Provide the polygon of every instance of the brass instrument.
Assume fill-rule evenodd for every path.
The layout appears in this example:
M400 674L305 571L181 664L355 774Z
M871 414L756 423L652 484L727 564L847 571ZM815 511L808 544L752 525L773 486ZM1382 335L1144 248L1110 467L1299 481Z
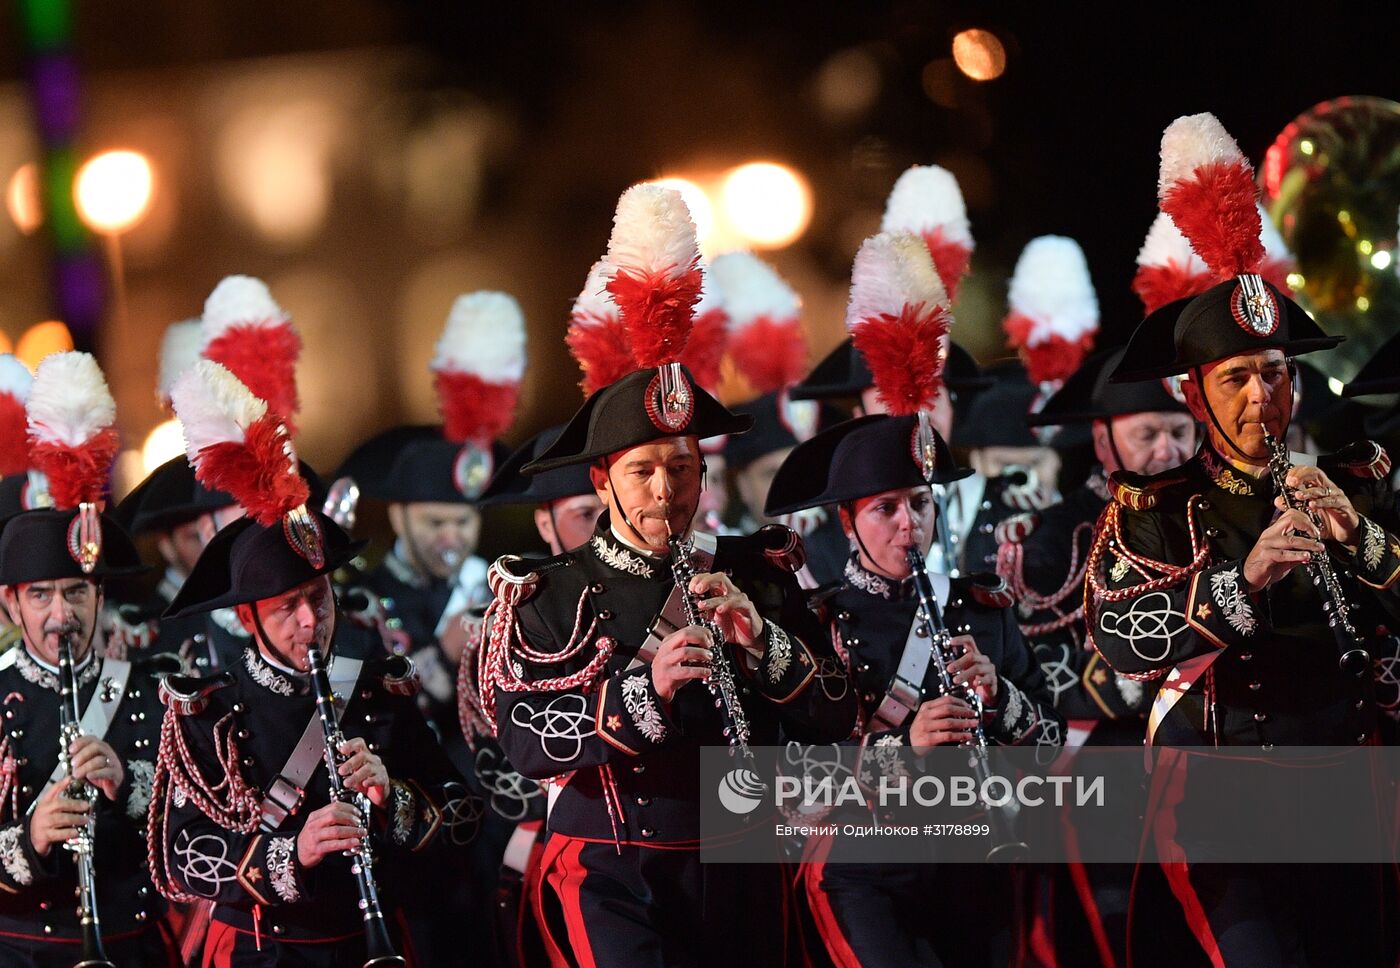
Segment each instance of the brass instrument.
M1361 645L1355 628L1350 620L1350 607L1328 554L1324 552L1311 554L1307 569L1322 601L1324 614L1337 642L1339 653L1338 665L1342 672L1359 677L1371 667L1371 656ZM1270 450L1269 469L1273 481L1287 508L1303 511L1318 530L1319 534L1323 533L1322 523L1317 513L1298 503L1285 484L1288 471L1293 466L1286 444L1273 436L1265 426L1260 424L1265 441Z
M712 639L710 672L706 684L724 721L724 733L732 752L737 753L744 761L752 762L753 756L749 748L750 729L746 715L739 700L735 668L722 632L717 623L702 616L696 600L688 588L695 573L691 557L692 549L679 535L669 534L667 542L671 549L673 577L689 624L705 629Z
M82 735L78 702L78 685L75 673L70 634L61 633L58 640L60 703L59 763L64 773L66 786L64 794L67 798L86 802L89 806L87 821L63 846L73 853L78 872L77 911L81 933L82 953L74 968L114 968L102 944L98 910L94 862L95 808L99 790L85 781L74 779L70 750L72 743Z
M949 670L949 662L954 659L951 635L943 621L942 613L933 590L923 554L915 546L907 551L913 583L919 600L919 609L915 620L922 623L931 641L931 656L938 674L941 693L962 699L972 708L976 723L973 740L969 746L969 764L973 770L979 789L985 789L986 783L993 775L982 721L983 707L981 699L971 685L956 686ZM1029 846L1015 835L1015 804L993 805L986 803L992 846L987 855L988 861L1011 862L1022 860L1029 854Z
M367 832L364 840L347 854L351 859L351 871L355 877L360 898L358 905L363 914L365 929L367 958L364 968L403 968L407 963L395 950L389 936L380 903L373 871L373 855L368 833L370 806L368 797L347 788L337 769L344 759L337 749L346 741L335 716L333 694L323 658L314 643L308 652L309 671L317 712L323 731L325 746L324 755L330 783L332 800L351 804L358 810Z

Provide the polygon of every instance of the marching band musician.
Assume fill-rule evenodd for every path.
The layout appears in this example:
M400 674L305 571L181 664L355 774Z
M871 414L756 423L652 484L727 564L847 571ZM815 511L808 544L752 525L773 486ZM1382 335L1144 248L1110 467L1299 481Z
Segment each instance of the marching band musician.
M1221 124L1209 114L1180 118L1168 128L1162 144L1161 204L1218 281L1201 295L1168 304L1138 326L1114 378L1139 381L1181 374L1187 405L1206 431L1206 441L1187 464L1153 475L1115 474L1090 560L1085 618L1094 646L1119 673L1159 684L1147 727L1149 745L1271 751L1283 745L1354 747L1375 743L1377 724L1369 661L1344 670L1319 590L1308 577L1313 555L1327 556L1351 605L1349 640L1362 649L1381 631L1380 599L1394 601L1400 569L1400 540L1371 514L1390 508L1387 456L1367 441L1310 464L1289 456L1282 495L1271 478L1272 440L1283 441L1292 409L1291 357L1336 346L1279 286L1260 275L1263 257L1252 169ZM1305 868L1215 863L1223 807L1274 781L1281 767L1163 748L1156 759L1147 823L1168 880L1203 951L1217 964L1381 964L1381 867L1312 865ZM1374 822L1365 803L1372 795L1337 786L1324 822L1363 831ZM1284 843L1308 817L1282 809L1252 820ZM1372 930L1337 931L1342 922L1370 925Z
M94 645L105 580L144 570L130 538L99 506L116 445L113 401L93 357L71 352L47 357L40 365L29 401L29 424L35 468L46 474L53 506L21 511L4 521L0 541L0 597L22 637L0 660L0 893L0 961L6 965L67 968L84 957L77 898L79 863L68 847L90 822L98 931L108 959L122 968L177 963L164 902L152 889L143 837L146 809L150 799L161 715L155 679L126 662L106 657ZM68 748L71 772L60 763L60 636L69 640L81 735ZM90 800L75 795L70 781L82 781L97 792Z
M169 610L174 615L231 606L249 632L250 646L232 667L210 678L171 677L162 688L166 711L147 833L159 888L168 898L212 906L203 965L362 964L367 950L365 898L344 855L370 838L387 918L394 920L395 856L468 840L479 819L479 804L458 779L413 702L416 682L411 661L381 653L377 640L340 636L329 574L360 550L329 517L306 505L310 489L296 469L280 417L217 364L203 360L179 379L172 393L200 481L233 494L249 514L215 535ZM369 816L351 803L331 798L325 744L308 674L311 649L324 656L345 742L333 753L344 787L369 799Z
M942 695L932 639L915 633L918 602L911 579L910 552L926 555L937 525L929 485L963 478L940 435L930 427L931 464L922 461L920 410L937 398L949 315L946 296L921 241L909 235L879 235L867 241L856 257L848 322L872 370L886 414L866 416L837 425L798 445L780 469L767 501L773 515L823 505L836 510L852 547L843 582L818 594L859 696L862 748L877 760L884 751L971 743L976 722L972 706L956 695ZM808 900L829 956L841 967L1008 963L1013 926L1004 897L1011 886L1003 871L971 867L941 868L932 863L887 865L851 862L842 856L845 842L812 843L804 876ZM1063 733L1040 670L1017 630L1006 585L994 575L976 574L933 582L956 655L946 658L955 683L976 690L984 704L986 738L996 744L1056 747ZM937 915L928 898L957 893L956 919L975 909L986 917L976 933ZM914 703L895 688L906 669L923 669L910 684ZM822 687L842 685L844 669L822 669Z
M745 431L750 422L729 412L697 384L675 358L684 346L700 286L695 230L678 192L644 184L627 190L620 200L609 252L607 285L630 355L621 375L594 392L543 456L525 467L526 474L584 464L606 510L589 542L571 553L537 562L506 558L492 566L494 600L486 615L481 678L483 708L512 764L526 776L555 779L541 892L550 930L579 965L782 964L785 952L781 870L699 863L699 747L724 744L722 717L703 685L715 660L734 667L734 698L756 744L776 742L780 734L811 742L833 741L850 733L854 704L830 700L814 682L816 665L830 650L793 577L796 539L786 528L718 540L691 531L703 474L698 438ZM676 587L670 537L676 536L694 571L688 587ZM700 613L719 627L724 644L687 620L685 596L693 596ZM582 352L586 374L605 362Z

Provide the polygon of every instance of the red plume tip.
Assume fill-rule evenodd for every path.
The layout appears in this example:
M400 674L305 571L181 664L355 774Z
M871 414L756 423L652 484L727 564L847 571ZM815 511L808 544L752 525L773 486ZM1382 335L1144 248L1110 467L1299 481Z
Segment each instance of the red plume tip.
M98 502L106 490L108 474L119 449L119 438L115 428L108 427L89 438L80 446L74 447L47 441L32 443L29 454L32 465L47 476L54 506L59 509L72 509L85 502Z
M286 453L287 436L278 417L270 411L248 426L242 443L224 442L202 449L196 469L198 479L208 488L236 495L249 516L261 525L269 527L277 524L283 515L309 500L309 486Z
M972 250L966 243L945 239L943 227L939 226L929 231L921 233L941 281L944 286L950 304L956 300L958 287L969 270Z
M944 341L949 331L950 319L946 310L919 305L904 307L898 317L885 314L860 320L852 328L853 343L863 356L871 372L878 398L892 416L908 415L932 406L942 385L942 373L945 362Z
M713 309L696 316L680 360L689 369L697 384L712 391L720 382L721 362L726 351L728 332L728 323L726 313L720 309Z
M693 310L701 295L702 276L698 266L692 265L671 276L673 270L636 275L626 268L619 267L606 286L618 308L637 366L641 368L655 367L678 361L684 350L693 321Z
M1163 192L1160 209L1167 213L1201 258L1216 274L1226 277L1257 272L1266 252L1260 240L1261 223L1256 201L1257 189L1247 162L1213 162L1194 168L1194 178L1174 183Z
M506 430L513 420L520 386L514 382L504 383L489 382L474 374L445 370L435 373L434 384L444 422L444 437L455 443L474 443L484 447Z
M1132 282L1132 290L1142 300L1145 314L1149 314L1178 299L1197 295L1207 290L1213 283L1213 277L1205 273L1194 273L1172 260L1164 265L1147 265L1139 267Z
M735 332L731 338L731 355L749 383L760 394L782 390L800 381L806 372L808 349L804 333L797 319L776 320L761 315Z
M579 364L583 374L580 384L586 397L638 368L632 356L627 335L619 319L614 318L580 317L581 321L570 327L565 338L569 350Z
M1007 332L1012 335L1012 344L1017 347L1026 368L1029 379L1034 384L1063 381L1078 369L1084 358L1093 348L1094 334L1086 333L1077 340L1070 340L1054 334L1034 345L1024 344L1024 334L1018 339L1016 333L1024 333L1031 323L1023 317L1014 315L1006 320Z
M225 366L275 413L285 425L289 434L295 433L294 416L299 408L295 369L303 342L289 323L276 326L233 326L208 344L204 356Z
M8 393L0 393L0 478L25 473L29 466L29 454L27 440L27 415L24 403Z

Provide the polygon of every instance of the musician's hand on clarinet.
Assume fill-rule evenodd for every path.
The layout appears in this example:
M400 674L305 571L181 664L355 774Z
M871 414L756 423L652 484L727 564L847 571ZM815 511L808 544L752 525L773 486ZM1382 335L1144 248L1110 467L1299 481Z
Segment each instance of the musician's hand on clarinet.
M1318 531L1305 513L1296 509L1286 510L1261 533L1254 546L1245 558L1243 569L1244 577L1251 592L1257 592L1282 579L1298 566L1307 563L1313 553L1322 553L1325 549L1318 537Z
M364 739L356 737L341 743L337 751L346 758L338 767L338 772L343 780L344 786L353 791L367 795L375 806L383 807L387 794L389 776L381 758L369 750Z
M66 796L67 783L61 781L53 784L39 800L29 820L30 840L38 856L47 856L53 845L64 843L76 836L80 828L86 824L91 807L87 801L71 799Z
M730 578L722 573L701 573L692 577L688 591L699 597L697 604L702 614L716 623L727 641L752 651L762 651L760 637L763 631L763 621L748 596L736 587Z
M994 704L998 690L998 681L995 666L989 658L980 652L973 638L969 635L958 635L951 638L951 645L961 652L955 660L948 664L948 668L955 684L961 686L969 682L986 708Z
M80 736L70 746L70 754L74 779L85 781L101 790L108 800L115 801L120 787L124 779L124 768L119 757L109 744L92 736Z
M976 716L971 706L961 699L953 696L941 696L921 704L910 726L910 743L917 754L922 755L934 746L965 743L972 741L977 723Z
M651 664L651 674L655 691L665 702L670 702L679 688L692 680L703 680L708 678L710 669L712 640L708 632L696 626L688 626L671 633L663 639Z
M1304 505L1316 514L1322 523L1324 540L1336 541L1354 552L1360 523L1359 516L1347 495L1329 479L1319 467L1295 465L1288 472L1285 481L1296 502ZM1281 509L1284 505L1283 497L1277 497L1274 504Z
M348 803L335 801L310 813L296 841L298 859L304 868L316 867L327 856L352 850L359 846L366 834L359 812Z

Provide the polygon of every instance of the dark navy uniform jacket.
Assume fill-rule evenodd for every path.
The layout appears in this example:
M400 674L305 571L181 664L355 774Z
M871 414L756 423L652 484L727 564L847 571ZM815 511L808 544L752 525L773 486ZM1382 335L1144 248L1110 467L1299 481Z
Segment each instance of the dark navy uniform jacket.
M674 584L669 558L649 558L628 548L613 537L605 512L592 539L575 551L542 561L497 563L492 572L496 600L487 616L485 648L501 659L491 680L499 739L510 761L523 775L540 779L568 775L549 816L549 830L574 837L644 846L698 846L701 746L726 746L721 717L705 685L697 681L680 688L668 709L654 689L648 664L635 658ZM849 735L856 719L853 695L834 700L814 684L818 662L833 658L829 639L795 583L792 561L765 555L763 540L757 536L719 538L713 569L727 572L764 618L763 655L738 673L741 699L751 727L750 745L771 745L787 739L817 743L837 741ZM503 584L499 572L512 566L528 573Z

